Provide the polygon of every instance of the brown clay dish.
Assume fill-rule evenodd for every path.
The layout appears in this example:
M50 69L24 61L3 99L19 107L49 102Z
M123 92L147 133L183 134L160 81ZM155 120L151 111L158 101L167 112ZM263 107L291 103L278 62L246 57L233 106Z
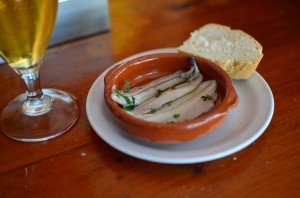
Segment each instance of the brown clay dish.
M205 80L213 79L217 81L218 89L218 98L213 109L195 119L177 123L155 123L139 119L132 116L127 113L115 102L111 98L112 86L115 85L119 89L125 89L125 81L128 80L132 87L138 86L160 77L179 70L188 70L188 59L189 55L181 53L161 53L159 54L146 55L116 66L111 69L106 75L104 79L105 83L104 95L105 101L109 109L116 124L125 131L135 136L143 139L149 141L167 143L172 143L189 141L209 133L218 127L224 121L227 116L229 109L235 107L238 103L238 98L231 79L219 66L205 59L197 57L194 57Z

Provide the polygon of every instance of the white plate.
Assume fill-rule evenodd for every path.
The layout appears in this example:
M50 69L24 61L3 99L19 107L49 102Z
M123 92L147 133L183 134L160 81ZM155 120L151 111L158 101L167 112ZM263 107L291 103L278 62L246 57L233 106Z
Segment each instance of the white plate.
M104 87L104 76L110 68L108 68L104 73L99 76L90 89L87 99L86 108L89 121L96 133L106 142L116 149L134 157L149 161L173 164L182 164L203 162L212 160L227 156L236 152L246 147L253 142L262 134L269 124L273 115L274 105L274 101L271 90L263 78L256 72L247 80L234 80L234 85L238 94L240 102L235 109L230 110L229 114L224 123L217 129L211 133L203 137L186 143L170 144L162 144L146 142L135 137L125 132L116 126L112 119L103 97ZM172 48L167 48L149 51L134 55L119 62L124 62L139 56L153 53L172 52L176 53L176 49Z

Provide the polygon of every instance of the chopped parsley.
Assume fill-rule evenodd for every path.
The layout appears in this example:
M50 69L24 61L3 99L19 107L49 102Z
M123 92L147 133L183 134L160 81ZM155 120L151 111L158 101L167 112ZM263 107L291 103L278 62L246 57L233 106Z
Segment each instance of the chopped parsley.
M205 95L207 96L202 96L201 98L203 101L212 100L212 97L209 95Z
M130 88L130 84L127 79L125 82L126 91L127 89L129 92Z
M160 89L158 89L155 94L155 97L158 98L161 94L163 91Z
M119 99L121 95L122 95L119 89L115 89L114 91L117 95L117 96Z
M150 114L154 113L158 110L154 109L151 109L149 113Z
M175 114L172 116L176 119L180 117L180 114Z
M166 103L162 106L166 106L164 105L168 106L171 106L172 102L170 101Z
M118 89L116 89L114 90L117 95L118 98L123 97L127 104L128 105L124 105L123 108L124 110L129 111L133 110L135 106L136 106L135 101L136 100L134 96L130 97L132 98L122 95L120 90Z
M132 104L131 103L131 101L129 97L125 96L123 96L123 97L128 105Z
M133 105L129 105L131 106L126 106L122 108L126 111L131 111L137 106Z

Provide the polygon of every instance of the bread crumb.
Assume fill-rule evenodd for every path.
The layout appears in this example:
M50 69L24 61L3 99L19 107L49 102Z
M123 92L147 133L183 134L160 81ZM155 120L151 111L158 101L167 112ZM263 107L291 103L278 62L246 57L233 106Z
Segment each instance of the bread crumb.
M237 157L233 157L234 162L236 159L237 161Z
M87 155L85 152L81 152L81 156L84 157Z

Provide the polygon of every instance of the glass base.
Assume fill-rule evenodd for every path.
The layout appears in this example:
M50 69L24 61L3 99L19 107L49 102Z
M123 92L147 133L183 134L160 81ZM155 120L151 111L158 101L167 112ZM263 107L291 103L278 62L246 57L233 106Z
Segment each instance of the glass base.
M23 113L22 108L27 96L24 93L16 98L3 109L1 121L1 129L7 136L19 141L28 142L33 142L44 141L58 136L62 134L68 130L76 121L79 117L79 108L75 97L67 92L55 89L43 89L44 94L51 97L54 101L52 109L48 113L40 115L30 116Z

